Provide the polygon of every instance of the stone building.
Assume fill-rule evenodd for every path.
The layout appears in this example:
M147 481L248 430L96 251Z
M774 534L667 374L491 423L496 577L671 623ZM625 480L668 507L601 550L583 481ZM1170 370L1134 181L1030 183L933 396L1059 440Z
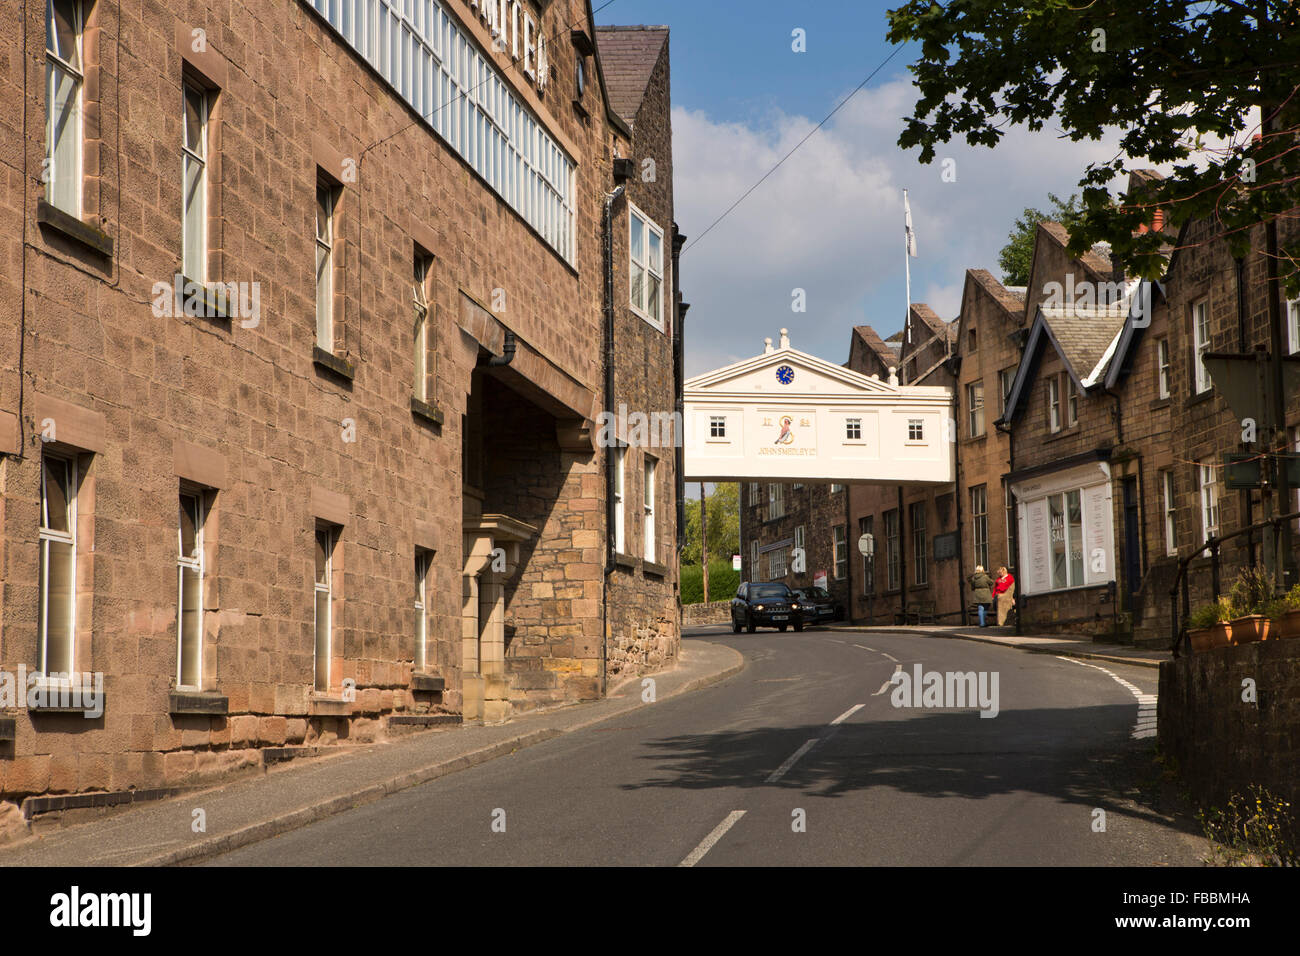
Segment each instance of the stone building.
M279 2L134 7L112 0L58 0L0 11L5 138L0 284L0 675L40 672L27 699L0 696L0 792L7 797L182 785L261 761L261 748L371 739L388 732L602 695L611 682L676 656L675 594L679 464L673 445L651 447L632 434L618 455L599 440L600 423L620 407L673 411L680 380L681 301L675 267L667 30L597 31L586 0ZM95 708L71 694L103 677ZM605 45L619 67L602 68Z

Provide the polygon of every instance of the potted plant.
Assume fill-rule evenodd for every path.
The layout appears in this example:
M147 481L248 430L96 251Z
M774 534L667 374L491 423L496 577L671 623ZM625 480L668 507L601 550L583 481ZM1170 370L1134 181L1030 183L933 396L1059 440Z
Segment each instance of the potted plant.
M1220 601L1198 606L1187 618L1188 637L1193 653L1197 653L1228 645L1228 635L1224 633L1220 634L1216 626L1222 621L1224 612Z
M1240 573L1230 589L1229 603L1231 616L1229 637L1232 643L1238 645L1267 639L1270 625L1269 617L1265 613L1272 599L1273 584L1271 578L1259 568L1247 568Z
M1300 584L1296 584L1287 592L1270 603L1269 616L1272 623L1269 636L1275 639L1300 638Z

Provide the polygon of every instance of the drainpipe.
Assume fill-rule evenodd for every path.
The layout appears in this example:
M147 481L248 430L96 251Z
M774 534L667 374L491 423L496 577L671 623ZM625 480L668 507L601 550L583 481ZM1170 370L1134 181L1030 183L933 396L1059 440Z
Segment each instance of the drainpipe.
M624 192L624 186L620 185L606 195L603 213L604 303L604 388L605 422L611 421L614 413L614 367L615 359L614 336L614 278L612 224L612 205ZM605 696L607 688L607 674L609 616L608 612L610 576L615 566L616 541L614 531L615 519L614 492L615 478L613 449L608 447L604 450L605 464L606 518L606 559L602 591L602 651L600 665L601 698Z
M1241 256L1234 259L1236 273L1238 352L1243 354L1247 352L1246 314L1247 310L1245 282L1245 261ZM1245 523L1247 527L1253 525L1253 492L1249 489L1243 489ZM1248 562L1250 567L1255 567L1256 560L1255 533L1251 531L1247 533ZM1243 444L1242 450L1247 451Z
M1016 636L1023 634L1022 622L1027 601L1024 591L1024 583L1021 579L1021 570L1018 565L1019 557L1019 536L1018 507L1012 511L1014 519L1008 530L1010 538L1010 570L1016 582ZM1014 468L1014 431L1009 422L998 421L994 426L1008 436L1008 475ZM1006 505L1011 504L1013 493L1004 475L1003 488L1004 521Z
M512 362L516 354L517 344L515 333L507 329L505 333L503 352L500 356L492 356L486 364L490 367L500 367L509 366Z
M673 299L675 305L676 318L673 331L674 381L676 421L684 428L684 319L690 304L682 302L679 278L680 253L687 237L680 233L675 222L673 223L672 260ZM675 435L676 510L677 528L677 541L680 567L680 551L684 547L686 522L685 513L684 435Z

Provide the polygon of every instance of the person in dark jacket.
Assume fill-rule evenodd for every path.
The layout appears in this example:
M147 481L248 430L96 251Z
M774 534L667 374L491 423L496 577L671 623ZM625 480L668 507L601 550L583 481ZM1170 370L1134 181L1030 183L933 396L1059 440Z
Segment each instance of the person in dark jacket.
M977 565L974 573L970 576L969 581L973 595L973 601L978 605L979 621L980 628L987 626L986 617L993 600L992 590L994 585L993 581L982 565Z

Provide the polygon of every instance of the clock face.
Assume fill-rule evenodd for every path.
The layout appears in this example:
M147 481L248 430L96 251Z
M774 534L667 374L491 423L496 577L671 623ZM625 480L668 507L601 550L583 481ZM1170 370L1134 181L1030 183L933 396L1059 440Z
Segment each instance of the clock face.
M794 370L788 365L782 365L776 371L776 376L779 382L787 385L791 383L795 376Z

